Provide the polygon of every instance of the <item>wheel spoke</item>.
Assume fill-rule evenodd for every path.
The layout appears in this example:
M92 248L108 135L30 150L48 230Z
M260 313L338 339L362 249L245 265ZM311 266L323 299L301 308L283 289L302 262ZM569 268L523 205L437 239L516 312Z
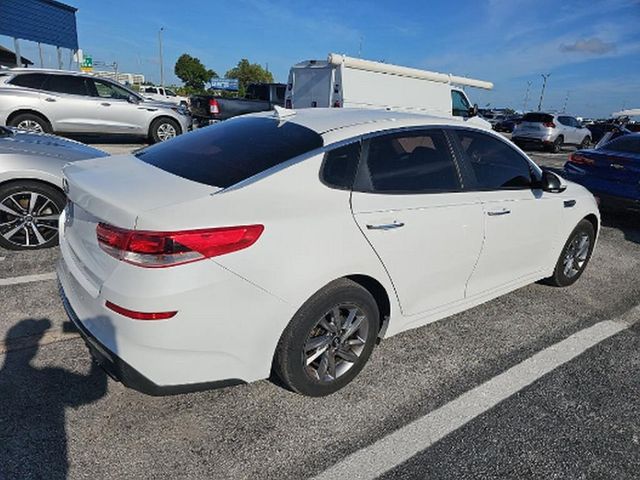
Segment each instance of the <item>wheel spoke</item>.
M325 351L322 357L317 370L317 374L320 380L323 380L324 378L327 374L329 362L328 355L328 351Z
M343 342L347 340L352 335L356 332L364 320L366 316L362 315L361 316L357 316L353 322L350 325L341 338Z
M46 228L51 230L58 231L58 229L57 225L49 225L45 223L36 223L36 226L40 228Z
M35 214L35 216L40 216L47 206L51 203L52 203L50 199L45 197L45 201Z
M46 241L39 230L38 230L37 226L32 224L31 227L32 230L35 235L37 241L39 245L42 244L46 243Z
M327 318L323 318L319 323L320 326L328 332L333 333L337 333L337 330L335 324L331 323L330 323L325 319Z
M305 347L305 351L307 352L321 348L329 345L331 341L331 336L327 335L321 335L323 336L314 337L307 341Z
M3 234L3 237L8 240L9 240L19 231L25 226L25 222L22 222L11 230Z
M333 322L337 331L338 331L342 328L343 322L342 315L339 308L335 307L332 311Z
M336 362L335 353L332 349L328 349L326 353L327 353L328 361L328 373L334 380L336 377Z
M60 214L53 214L49 215L38 216L35 218L39 221L58 221L60 216Z
M345 360L354 363L358 360L359 357L351 350L344 347L340 347L336 352L336 354Z
M31 192L28 205L27 212L32 215L35 206L38 200L39 196L36 192Z
M16 217L21 217L22 215L2 203L0 203L0 210L9 214Z
M13 195L12 194L9 198L18 208L21 213L22 211L22 214L26 214L27 212L25 208L15 199Z

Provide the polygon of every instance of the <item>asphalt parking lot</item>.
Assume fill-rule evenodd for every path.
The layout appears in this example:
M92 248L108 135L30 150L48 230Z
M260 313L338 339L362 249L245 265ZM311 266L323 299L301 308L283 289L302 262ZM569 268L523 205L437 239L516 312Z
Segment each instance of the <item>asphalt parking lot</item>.
M64 327L66 318L57 297L53 272L58 249L25 253L0 251L0 479L48 478L263 478L456 478L638 478L640 451L640 306L640 215L607 213L592 262L579 282L566 290L534 284L466 312L381 342L358 379L331 397L314 399L297 396L267 381L209 392L156 398L125 389L93 366L82 340ZM539 164L560 169L568 153L554 154L531 153ZM125 153L143 145L97 144L111 153Z

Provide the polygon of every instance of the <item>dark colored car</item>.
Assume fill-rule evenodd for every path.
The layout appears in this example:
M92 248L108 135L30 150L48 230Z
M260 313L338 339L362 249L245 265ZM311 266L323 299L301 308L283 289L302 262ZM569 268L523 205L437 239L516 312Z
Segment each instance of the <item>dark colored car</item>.
M208 124L214 121L219 121L245 114L272 110L275 105L280 106L284 106L284 101L286 85L277 83L251 84L247 87L245 98L226 98L221 96L211 95L197 95L190 98L190 108L192 116L198 125Z
M512 133L516 125L522 120L522 116L516 115L512 116L504 118L506 119L501 120L494 124L493 129L500 132Z
M569 158L564 167L566 178L584 186L600 199L601 206L607 208L622 208L640 211L640 133L613 132L613 140L602 142L595 148L576 151Z

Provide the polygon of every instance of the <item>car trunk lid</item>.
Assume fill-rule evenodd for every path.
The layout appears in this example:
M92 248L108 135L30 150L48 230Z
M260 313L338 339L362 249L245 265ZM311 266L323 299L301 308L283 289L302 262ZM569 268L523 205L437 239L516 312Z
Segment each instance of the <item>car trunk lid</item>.
M64 170L68 201L63 228L64 241L76 265L95 289L99 288L117 266L119 261L105 253L97 243L96 228L99 223L106 223L120 228L135 229L138 216L146 211L169 205L188 201L215 193L219 188L201 184L178 177L139 160L130 154L86 161L67 166Z

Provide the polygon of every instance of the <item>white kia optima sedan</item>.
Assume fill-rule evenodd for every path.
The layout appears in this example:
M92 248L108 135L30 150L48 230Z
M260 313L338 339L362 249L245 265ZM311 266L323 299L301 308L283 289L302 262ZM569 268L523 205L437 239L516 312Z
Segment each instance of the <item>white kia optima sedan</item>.
M329 394L348 384L362 369L378 340L457 313L544 278L554 286L569 286L581 276L593 251L600 223L596 201L588 191L536 166L522 151L496 133L471 126L461 119L355 109L306 109L238 117L123 156L79 162L64 168L69 201L60 221L61 260L58 271L63 303L97 361L123 384L149 394L166 394L254 381L277 375L288 388L311 397Z

